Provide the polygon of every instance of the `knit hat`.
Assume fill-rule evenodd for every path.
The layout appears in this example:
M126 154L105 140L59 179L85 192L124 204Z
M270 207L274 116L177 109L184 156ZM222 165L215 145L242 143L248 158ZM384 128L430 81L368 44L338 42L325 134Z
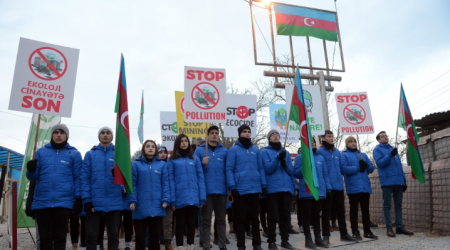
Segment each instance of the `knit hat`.
M272 134L277 133L279 133L277 130L273 129L269 131L267 135L267 140L270 141L270 136L271 138Z
M55 130L59 130L57 129L64 131L67 137L68 140L69 136L69 131L68 127L64 124L56 124L58 125L54 125L51 130L51 134L53 134Z
M98 137L100 141L100 135L103 130L107 130L111 133L112 137L111 139L113 139L113 132L111 128L107 126L103 126L105 127L100 128L98 132Z
M347 146L347 145L351 140L355 140L356 141L355 137L351 136L348 136L345 140L345 146Z
M251 129L248 125L244 124L242 125L238 128L238 135L240 138L240 135L243 131L245 129L249 129L251 132Z

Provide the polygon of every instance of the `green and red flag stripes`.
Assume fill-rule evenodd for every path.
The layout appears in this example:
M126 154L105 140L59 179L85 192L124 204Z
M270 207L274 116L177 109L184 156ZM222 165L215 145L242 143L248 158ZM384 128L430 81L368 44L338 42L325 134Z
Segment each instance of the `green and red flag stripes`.
M142 92L141 106L140 115L140 120L138 128L138 133L139 139L141 144L143 144L143 122L144 106L144 100L143 89Z
M297 67L294 90L293 92L291 108L290 115L290 120L294 121L300 128L301 141L302 168L302 172L306 185L306 189L308 194L312 194L316 200L319 200L319 195L318 191L319 183L317 179L317 176L311 142L312 138L310 131L309 126L306 108L304 104L303 89L302 91L301 77L299 68Z
M425 173L424 167L419 150L418 144L419 138L416 128L403 88L402 84L401 86L400 101L398 122L398 126L402 128L406 131L407 135L407 146L409 158L409 162L411 166L412 174L412 178L418 180L420 184L425 183L424 171Z
M130 148L130 144L128 110L127 91L125 70L124 59L122 54L121 60L121 64L119 77L117 94L115 108L115 113L117 113L116 130L115 155L115 168L114 183L125 186L126 192L131 194L133 190L132 189L131 162Z
M273 3L276 19L277 33L278 35L297 36L309 36L330 41L338 41L336 15L334 12L329 12L294 6L276 3Z

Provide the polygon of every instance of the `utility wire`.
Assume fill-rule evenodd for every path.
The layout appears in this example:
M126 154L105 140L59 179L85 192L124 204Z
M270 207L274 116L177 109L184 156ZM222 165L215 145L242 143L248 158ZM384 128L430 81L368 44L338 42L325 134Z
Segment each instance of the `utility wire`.
M0 132L0 134L5 135L3 136L11 137L12 138L26 143L27 142L20 139L14 137Z
M265 42L271 54L273 55L273 54L272 50L271 50L269 45L263 33L262 32L262 31L256 19L256 16L254 16L255 23L256 23L259 30L261 34L262 35Z

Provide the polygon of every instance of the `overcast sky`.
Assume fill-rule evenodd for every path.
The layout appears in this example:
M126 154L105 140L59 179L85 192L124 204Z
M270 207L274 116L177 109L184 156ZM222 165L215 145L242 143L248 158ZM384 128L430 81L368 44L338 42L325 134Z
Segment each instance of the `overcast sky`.
M0 89L0 145L24 153L30 122L31 114L7 110L18 47L20 37L80 49L72 118L62 118L62 122L68 124L70 131L69 143L79 149L83 154L98 142L97 131L102 126L116 127L114 109L120 63L120 52L125 56L131 133L131 147L133 151L140 147L137 132L139 117L141 90L145 90L144 138L160 140L159 111L175 111L174 90L183 90L183 69L185 65L227 69L227 83L240 87L248 87L250 82L259 79L270 81L262 75L268 67L254 65L249 4L242 0L230 0L110 1L0 1ZM376 131L385 130L391 135L395 134L400 82L402 82L415 120L427 114L450 109L450 62L449 1L338 0L337 4L346 71L335 75L342 76L342 82L334 82L335 92L368 92ZM267 10L255 9L255 16L263 34L257 28L258 60L269 62L272 56L263 38L270 42L270 29ZM281 2L335 11L334 0L279 0ZM306 65L308 61L304 37L295 37L294 42L296 62ZM325 66L321 40L311 38L314 65ZM289 54L288 37L280 36L276 38L276 55ZM331 62L334 43L327 43L329 57ZM336 51L335 68L341 67L339 55Z

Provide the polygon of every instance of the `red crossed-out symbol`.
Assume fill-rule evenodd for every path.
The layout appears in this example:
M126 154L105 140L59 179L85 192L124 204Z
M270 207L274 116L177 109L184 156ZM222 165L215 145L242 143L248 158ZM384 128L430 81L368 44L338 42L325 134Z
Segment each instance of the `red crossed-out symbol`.
M363 107L357 104L349 104L343 109L343 113L345 120L351 124L356 125L363 123L366 118L366 113Z
M193 102L198 108L203 109L211 109L215 107L219 102L220 98L220 94L217 88L212 84L208 82L203 82L196 84L192 90L191 95L192 100ZM217 98L211 97L211 92L205 93L205 91L200 87L212 87L215 91L216 96L217 94ZM197 93L198 93L204 97L205 98L197 98L199 97ZM209 104L210 103L213 105L209 106ZM215 93L213 92L212 92L213 95ZM200 100L203 99L203 102ZM203 105L205 106L200 106Z
M32 73L37 77L41 79L49 81L56 80L60 78L65 74L68 67L68 63L66 58L63 53L56 49L51 47L42 47L33 51L30 55L28 65ZM52 54L56 56L53 58L49 56L43 54ZM57 77L51 77L52 73Z
M185 101L184 95L180 101L180 107L183 114L185 113L184 106L184 99Z

